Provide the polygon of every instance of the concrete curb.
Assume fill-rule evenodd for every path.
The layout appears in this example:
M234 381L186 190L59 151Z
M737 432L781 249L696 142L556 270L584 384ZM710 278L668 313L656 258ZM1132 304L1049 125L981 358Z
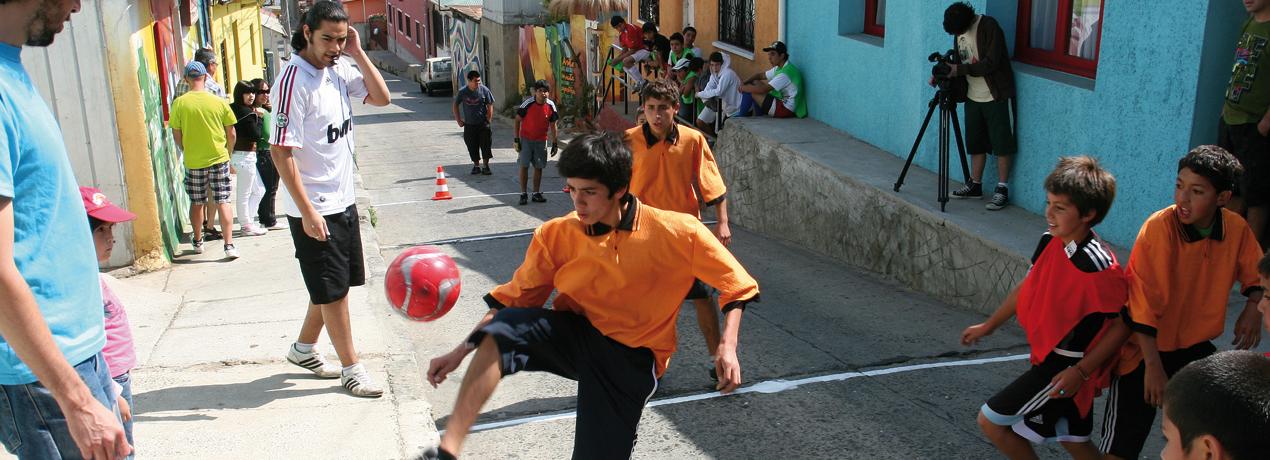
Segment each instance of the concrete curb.
M392 312L385 297L381 294L384 288L383 280L388 264L382 257L376 230L370 219L372 203L361 176L358 172L355 176L357 206L363 211L359 213L360 231L367 272L368 306L374 311L379 323L381 333L387 335L388 350L384 365L387 376L387 385L391 391L399 436L399 446L404 458L412 458L425 448L439 443L439 436L426 395L427 387L424 380L426 369L422 368L410 344L404 320Z

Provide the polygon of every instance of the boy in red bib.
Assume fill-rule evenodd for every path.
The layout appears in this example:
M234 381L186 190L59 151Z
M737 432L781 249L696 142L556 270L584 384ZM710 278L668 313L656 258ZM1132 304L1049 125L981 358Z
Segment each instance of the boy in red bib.
M987 321L969 327L961 334L962 345L972 345L1016 315L1029 342L1031 368L985 403L977 419L982 430L1001 452L1011 458L1036 458L1030 442L1057 441L1076 458L1096 458L1100 455L1088 438L1092 430L1092 404L1099 391L1108 385L1110 360L1130 333L1124 318L1129 288L1128 279L1113 254L1091 229L1103 220L1115 197L1115 178L1090 157L1065 157L1046 180L1048 230L1040 239L1028 274Z

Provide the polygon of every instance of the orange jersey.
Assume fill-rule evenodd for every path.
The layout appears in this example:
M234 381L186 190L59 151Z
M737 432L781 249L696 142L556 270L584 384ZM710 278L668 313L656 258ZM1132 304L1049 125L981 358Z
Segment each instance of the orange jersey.
M677 345L675 325L679 309L694 280L699 278L720 291L719 303L725 306L759 300L758 284L701 222L687 215L656 209L627 197L621 223L613 230L601 224L587 226L574 213L548 221L536 230L523 262L509 282L495 288L487 298L493 307L542 307L554 289L553 309L581 314L604 335L627 346L648 348L654 353L658 375L663 374Z
M686 213L700 218L702 201L708 205L716 204L727 192L717 164L704 136L694 129L675 124L665 140L657 140L646 123L626 131L627 141L631 148L633 161L629 191L645 204L660 209Z
M1220 209L1209 237L1202 237L1193 227L1182 224L1176 215L1175 206L1170 206L1151 215L1142 226L1131 254L1128 269L1132 284L1128 301L1133 331L1155 336L1159 351L1164 352L1181 349L1216 338L1223 333L1230 290L1237 281L1245 295L1260 287L1256 266L1262 254L1260 246L1245 220L1232 211ZM1120 371L1122 375L1135 369L1142 359L1142 353L1134 340L1129 340L1121 351Z

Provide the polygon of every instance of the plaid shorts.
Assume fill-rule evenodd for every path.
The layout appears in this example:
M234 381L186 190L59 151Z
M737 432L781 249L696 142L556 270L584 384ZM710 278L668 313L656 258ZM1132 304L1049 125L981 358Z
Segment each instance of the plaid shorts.
M200 204L208 201L209 195L209 190L216 203L230 203L232 192L232 178L230 171L229 163L225 162L201 169L188 169L184 182L185 188L193 204Z

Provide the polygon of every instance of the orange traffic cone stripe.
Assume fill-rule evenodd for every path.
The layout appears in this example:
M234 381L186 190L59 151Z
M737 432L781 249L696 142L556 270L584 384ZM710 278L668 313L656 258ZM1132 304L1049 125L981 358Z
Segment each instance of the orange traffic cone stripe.
M437 190L431 200L449 200L453 198L450 192L449 193L447 182L444 171L442 166L437 166L437 178L436 180Z

